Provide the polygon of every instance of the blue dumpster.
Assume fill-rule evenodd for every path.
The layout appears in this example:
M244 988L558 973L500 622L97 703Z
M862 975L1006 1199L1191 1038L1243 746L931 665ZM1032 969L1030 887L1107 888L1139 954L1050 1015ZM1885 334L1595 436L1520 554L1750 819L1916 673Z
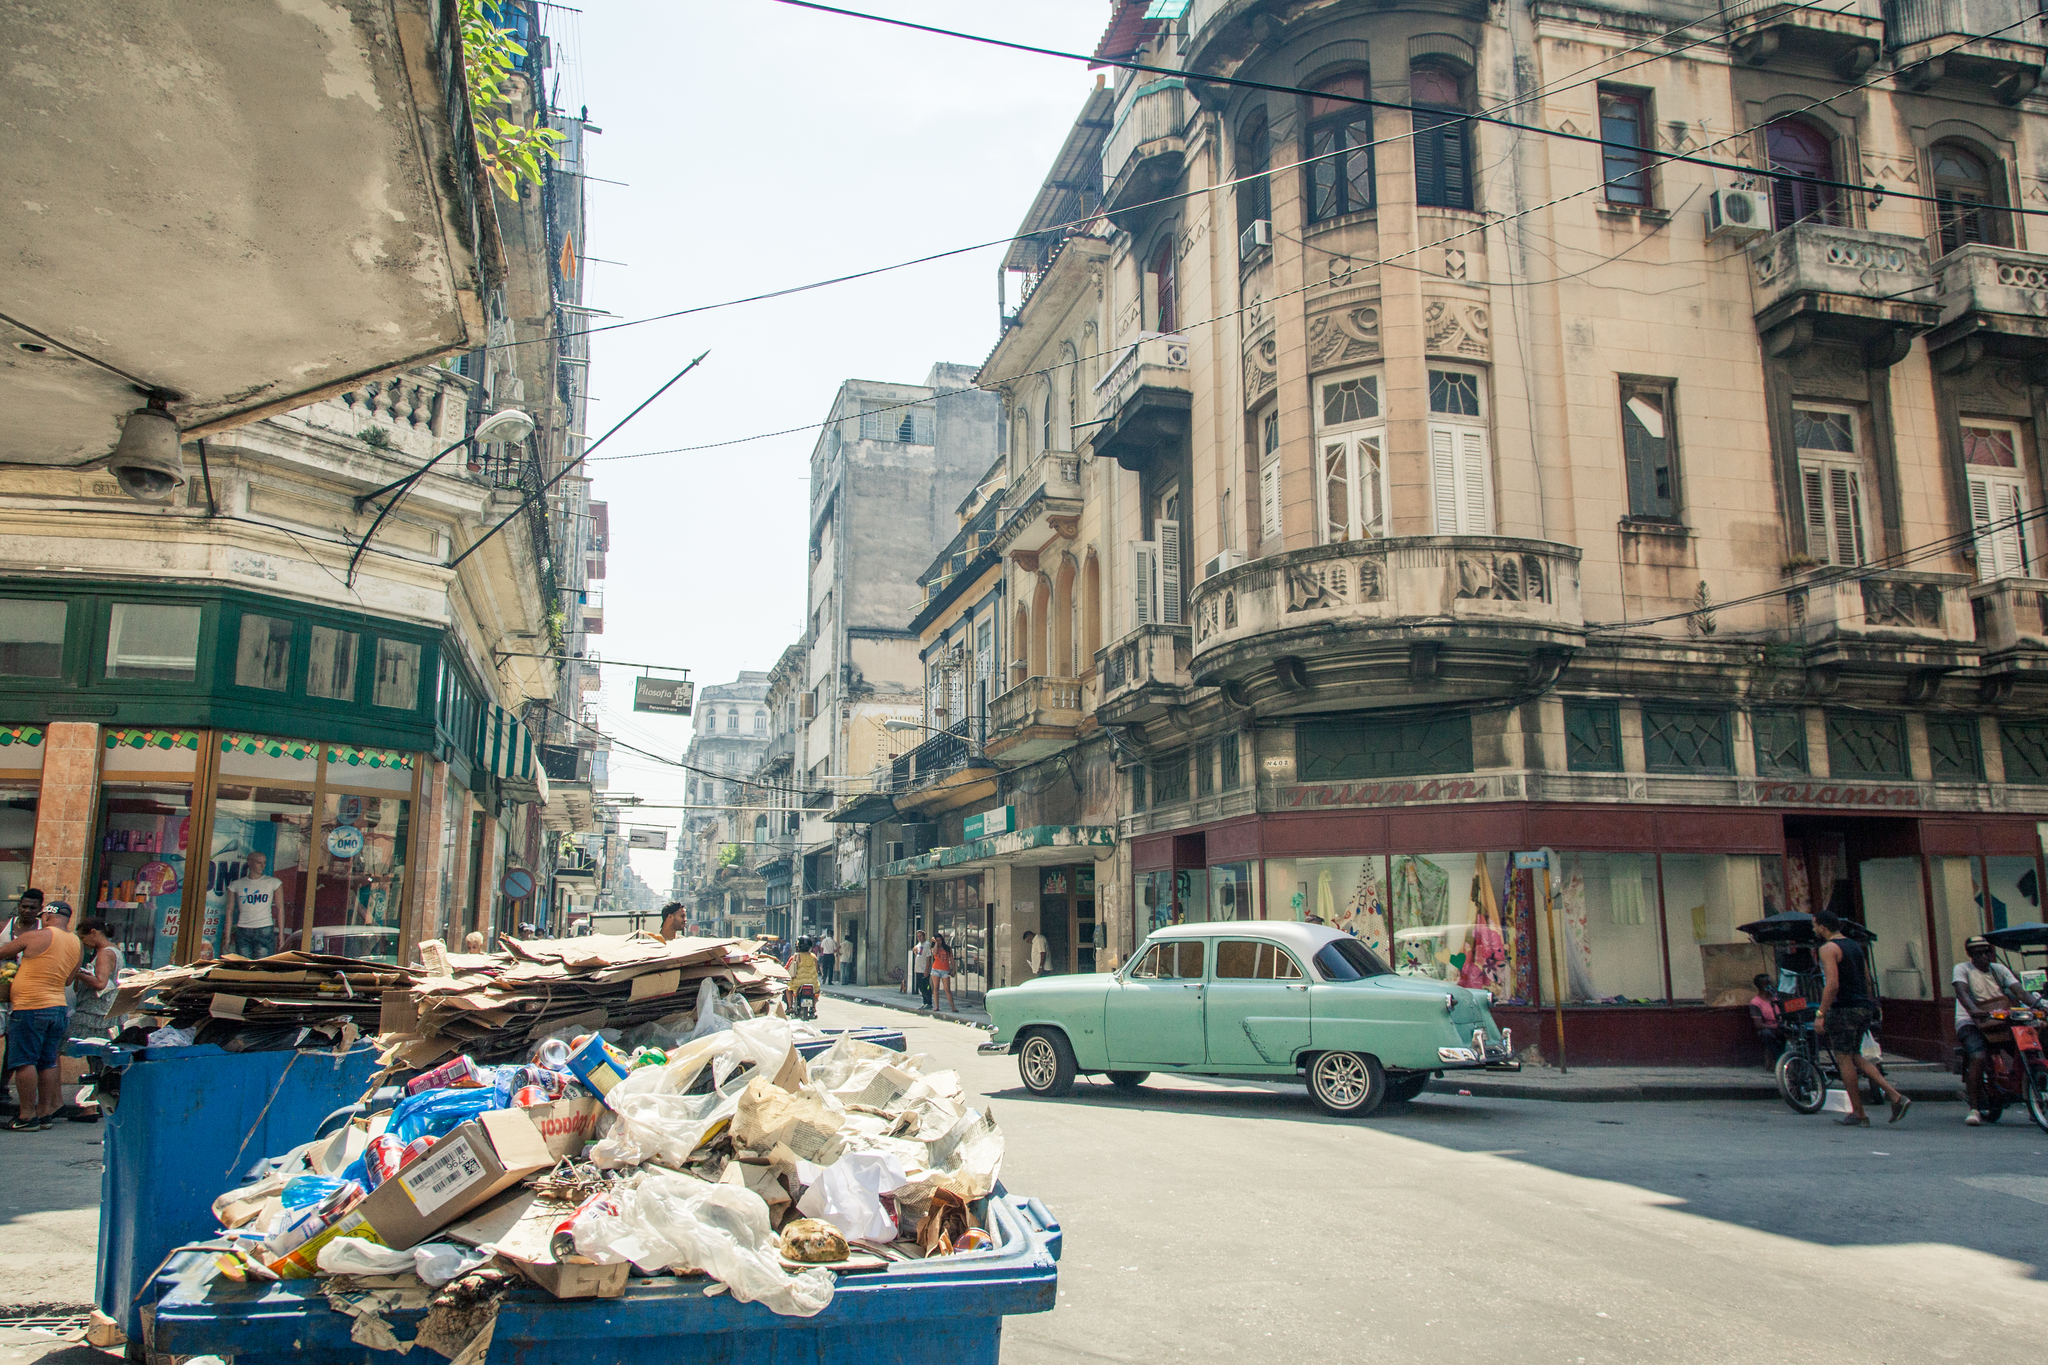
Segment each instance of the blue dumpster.
M840 1275L832 1303L811 1319L777 1315L758 1303L738 1303L728 1295L706 1298L702 1277L633 1280L619 1299L558 1300L526 1284L512 1290L502 1306L484 1365L641 1365L648 1360L686 1361L696 1365L996 1365L1004 1315L1047 1311L1055 1306L1061 1231L1041 1202L1009 1195L998 1187L987 1221L998 1242L990 1251L893 1265L885 1271ZM160 1279L150 1350L172 1356L233 1355L236 1365L388 1365L392 1357L351 1341L353 1319L328 1307L315 1280L238 1284L210 1276L211 1253L183 1252ZM388 1318L401 1341L412 1336L421 1313L392 1313Z
M366 1044L347 1053L278 1051L231 1053L210 1045L163 1048L81 1047L102 1059L97 1091L105 1111L102 1192L95 1298L102 1310L122 1325L132 1342L140 1340L140 1296L152 1275L177 1246L213 1236L219 1230L210 1205L255 1163L310 1140L324 1117L360 1098L378 1070L376 1049Z

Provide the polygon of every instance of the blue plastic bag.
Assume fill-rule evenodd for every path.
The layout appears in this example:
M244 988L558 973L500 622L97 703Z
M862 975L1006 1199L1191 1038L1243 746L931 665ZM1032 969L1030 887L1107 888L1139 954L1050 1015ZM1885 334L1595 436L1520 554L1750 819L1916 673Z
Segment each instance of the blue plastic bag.
M385 1132L408 1144L422 1137L441 1137L481 1113L507 1107L493 1087L431 1090L405 1098L393 1110Z
M350 1177L347 1171L339 1178L307 1174L294 1177L286 1182L280 1195L283 1206L287 1211L315 1205L345 1186Z

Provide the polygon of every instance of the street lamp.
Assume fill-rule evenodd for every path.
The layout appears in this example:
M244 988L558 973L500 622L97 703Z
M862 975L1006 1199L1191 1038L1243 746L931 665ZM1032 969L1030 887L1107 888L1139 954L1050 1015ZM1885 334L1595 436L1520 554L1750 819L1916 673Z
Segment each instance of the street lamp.
M531 415L519 409L501 408L484 417L475 430L437 453L418 469L403 477L354 499L355 510L360 514L371 501L395 489L398 493L380 509L377 517L352 554L347 568L346 582L351 587L357 564L383 521L409 491L446 455L474 441L486 444L522 442L534 430L535 422Z

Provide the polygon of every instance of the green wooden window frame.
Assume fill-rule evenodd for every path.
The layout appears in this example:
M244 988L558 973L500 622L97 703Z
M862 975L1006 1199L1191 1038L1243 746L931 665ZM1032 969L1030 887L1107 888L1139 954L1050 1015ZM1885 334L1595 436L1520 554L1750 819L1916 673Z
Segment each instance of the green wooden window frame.
M1898 717L1835 712L1826 715L1830 775L1835 778L1874 778L1905 779L1909 777L1909 767L1902 720Z
M1236 790L1242 783L1241 763L1241 741L1238 734L1233 733L1218 739L1218 747L1220 766L1220 788L1225 791Z
M1936 781L1983 781L1983 765L1978 721L1973 717L1929 717L1926 722L1928 736L1931 777Z
M1733 757L1729 739L1728 714L1724 711L1708 708L1646 706L1642 709L1646 771L1668 773L1732 773Z
M1472 726L1468 713L1401 722L1311 721L1298 724L1296 734L1300 780L1307 782L1358 780L1471 772L1473 768Z
M1216 790L1215 769L1215 756L1216 744L1214 740L1202 740L1195 747L1195 795L1202 797L1212 796Z
M1757 775L1768 777L1806 776L1810 770L1807 749L1806 719L1804 713L1794 710L1763 710L1752 713L1752 740Z
M2025 785L2048 785L2048 724L2008 722L2001 721L1999 727L2005 766L2005 780L2008 784Z
M1188 749L1182 748L1163 755L1149 766L1152 803L1155 807L1186 801L1190 798L1190 754Z
M1565 707L1566 753L1568 771L1619 772L1623 767L1619 728L1619 707L1613 704L1568 702Z

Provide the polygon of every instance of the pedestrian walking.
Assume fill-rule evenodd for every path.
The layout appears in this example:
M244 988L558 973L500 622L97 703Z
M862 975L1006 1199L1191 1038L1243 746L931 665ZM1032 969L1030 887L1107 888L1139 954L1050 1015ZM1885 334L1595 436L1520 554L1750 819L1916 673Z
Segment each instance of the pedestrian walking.
M267 854L252 851L247 857L243 876L231 882L227 890L234 953L252 959L268 958L278 952L275 912L283 882L267 873Z
M931 988L928 997L928 1007L935 1009L938 992L944 990L950 1010L957 1012L958 1008L951 982L953 967L952 951L943 934L935 934L931 970Z
M828 927L816 942L815 951L820 960L822 983L826 985L836 984L836 969L838 949L839 944Z
M70 1012L65 995L84 954L81 943L70 931L71 907L56 900L43 905L39 927L23 931L0 947L0 960L18 957L21 961L11 985L7 1054L18 1102L18 1117L8 1128L15 1133L51 1129L62 1100L59 1055L68 1030Z
M39 888L30 887L23 890L18 900L15 914L0 932L0 942L10 940L17 935L39 927L42 908L45 900L44 894Z
M85 961L73 976L77 1003L72 1010L68 1036L75 1039L101 1040L109 1037L119 1024L108 1016L119 989L119 977L125 966L124 956L112 939L110 925L103 919L87 919L80 924L78 932Z
M1861 1055L1862 1038L1876 1018L1876 1001L1870 990L1867 952L1863 945L1845 936L1841 917L1830 908L1814 912L1814 928L1821 941L1819 953L1825 983L1814 1026L1836 1059L1837 1070L1850 1104L1850 1113L1838 1121L1845 1126L1866 1126L1870 1123L1862 1102L1860 1076L1875 1083L1890 1102L1890 1122L1895 1123L1905 1115L1912 1103L1887 1079L1872 1060Z
M1033 978L1047 974L1049 966L1049 949L1045 937L1027 929L1023 935L1026 962L1028 970Z
M934 949L933 943L921 929L917 933L912 955L916 993L921 997L926 1008L930 1008L933 1002L932 997L931 965Z

